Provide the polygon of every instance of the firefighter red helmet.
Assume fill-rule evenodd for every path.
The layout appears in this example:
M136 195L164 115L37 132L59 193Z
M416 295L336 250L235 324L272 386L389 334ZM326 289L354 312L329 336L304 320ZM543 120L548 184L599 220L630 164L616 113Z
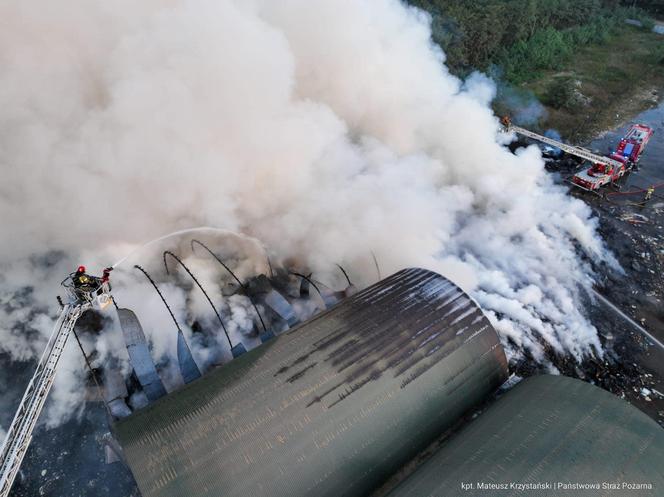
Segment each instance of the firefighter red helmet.
M77 272L82 273L84 273L86 270L85 266L81 265L80 265L77 270Z

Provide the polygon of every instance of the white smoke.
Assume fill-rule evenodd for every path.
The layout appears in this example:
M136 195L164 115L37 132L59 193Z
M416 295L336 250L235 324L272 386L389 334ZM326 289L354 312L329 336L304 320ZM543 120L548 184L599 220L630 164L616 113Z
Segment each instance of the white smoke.
M551 182L536 147L512 156L501 144L506 141L488 104L495 94L493 82L478 74L464 83L448 73L442 52L430 42L429 17L395 0L151 0L146 2L63 0L55 5L29 0L6 0L1 3L0 71L0 212L3 303L25 285L33 287L29 308L8 303L0 313L0 348L19 360L38 356L53 322L49 317L58 280L82 261L97 271L147 240L168 232L197 225L213 225L254 235L278 257L293 257L329 282L336 262L342 263L360 286L376 280L370 251L375 252L384 275L407 266L422 266L441 272L471 291L491 317L513 357L525 349L543 361L543 342L578 359L600 347L595 329L581 313L577 298L578 285L591 285L591 269L577 257L579 249L598 261L607 257L588 208ZM119 304L137 309L157 359L174 355L173 325L148 283L136 276L134 285L120 284ZM192 308L204 312L200 297L164 283L161 287L182 323ZM54 396L65 413L81 398L75 375L59 373ZM248 324L246 301L232 307L231 335L240 340ZM97 344L106 355L123 340L111 334L106 345ZM49 251L62 251L47 264L35 257ZM204 281L215 295L221 294L212 276ZM214 361L199 348L197 360ZM255 263L245 274L257 273Z

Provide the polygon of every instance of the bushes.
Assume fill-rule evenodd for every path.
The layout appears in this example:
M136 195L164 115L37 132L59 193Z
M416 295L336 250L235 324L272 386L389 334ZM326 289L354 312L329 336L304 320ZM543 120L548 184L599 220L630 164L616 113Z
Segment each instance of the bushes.
M660 65L664 65L664 45L660 45L654 50L653 51L652 58L653 62Z
M538 31L528 40L519 42L510 47L503 49L498 56L498 62L504 69L506 79L510 82L516 84L525 82L537 78L542 70L559 70L578 47L594 43L601 43L606 42L611 34L622 23L622 17L615 14L604 13L585 24L561 30L550 27Z
M433 39L442 46L448 56L448 63L455 72L461 73L476 69L484 69L496 62L496 58L507 48L528 42L536 36L535 44L543 49L557 51L564 50L553 31L560 31L587 24L588 20L602 14L602 0L473 0L408 0L409 3L428 11L432 18ZM553 43L552 47L547 46L546 38L550 38Z
M641 24L641 28L647 31L652 31L655 25L654 21L648 14L648 13L640 8L630 7L623 7L621 9L624 14L625 18L633 19L639 21Z
M532 37L526 41L522 41L502 51L498 58L498 63L503 67L506 79L512 83L520 83L536 77L541 70L550 69L559 69L572 53L575 44L572 36L566 34L553 28L547 28L538 32Z
M569 76L561 76L555 78L550 85L545 96L545 103L550 106L557 109L564 108L570 110L574 109L580 103L577 97L576 86L575 80Z
M577 47L593 43L604 43L612 33L628 16L636 17L640 10L618 7L618 0L474 0L408 0L411 4L427 10L432 17L433 38L446 52L448 65L453 72L463 75L475 69L486 70L493 65L500 65L505 78L512 83L521 83L534 78L543 70L560 68L568 59Z

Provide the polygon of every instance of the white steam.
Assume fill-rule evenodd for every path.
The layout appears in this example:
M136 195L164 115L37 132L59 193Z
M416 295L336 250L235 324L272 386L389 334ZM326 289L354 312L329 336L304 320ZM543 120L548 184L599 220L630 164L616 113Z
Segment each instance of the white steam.
M595 329L581 314L576 291L591 282L590 268L577 257L578 248L600 261L605 255L588 208L551 182L535 147L514 156L502 147L498 124L488 105L496 92L493 83L479 74L464 83L447 72L443 53L431 43L428 16L395 0L150 0L145 2L66 0L53 4L28 0L6 0L0 3L0 109L0 162L1 284L0 349L18 360L37 357L49 332L57 282L81 261L98 271L145 241L177 229L206 224L249 233L281 258L294 257L323 280L331 281L335 261L341 263L360 286L376 280L370 250L375 253L384 275L409 265L438 270L471 291L490 316L513 356L524 349L543 360L543 342L578 359L600 347ZM134 275L134 285L120 283L119 304L136 309L159 359L174 355L173 324L147 282ZM231 335L240 340L250 323L248 302L223 300L213 272L204 283L232 316ZM70 412L80 397L80 375L59 373L54 396L60 412ZM183 326L192 310L203 312L205 305L173 284L160 284ZM96 345L106 355L122 348L122 338L110 333ZM196 359L209 364L228 351L207 353L203 345L195 351ZM27 285L34 289L22 305L11 305L17 291ZM187 259L199 276L214 266ZM74 371L82 366L73 353L64 358ZM259 271L254 263L245 276Z

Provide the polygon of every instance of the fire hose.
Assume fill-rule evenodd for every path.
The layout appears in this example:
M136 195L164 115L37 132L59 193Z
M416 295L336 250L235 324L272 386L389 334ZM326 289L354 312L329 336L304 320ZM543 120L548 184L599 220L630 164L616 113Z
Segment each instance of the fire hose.
M647 204L648 200L644 198L644 199L639 202L632 202L630 201L623 203L616 202L611 199L610 196L617 195L629 195L642 194L647 192L649 190L644 188L645 189L639 189L626 192L609 192L604 195L604 199L616 205L643 207ZM664 186L664 183L660 183L652 186L654 190L655 190ZM656 195L654 196L661 197L660 195Z
M641 193L644 193L648 190L644 188L645 189L641 189L625 192L611 192L606 194L606 196L617 195L629 195ZM660 184L653 185L653 189L657 189L663 186L664 186L664 183L658 183Z

